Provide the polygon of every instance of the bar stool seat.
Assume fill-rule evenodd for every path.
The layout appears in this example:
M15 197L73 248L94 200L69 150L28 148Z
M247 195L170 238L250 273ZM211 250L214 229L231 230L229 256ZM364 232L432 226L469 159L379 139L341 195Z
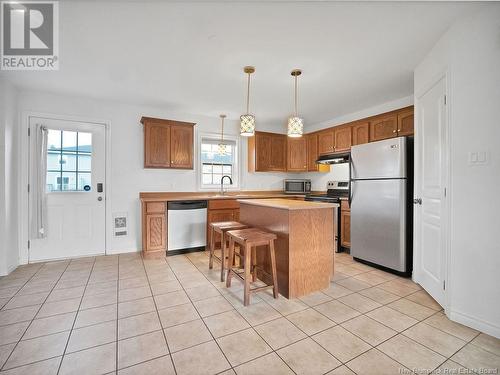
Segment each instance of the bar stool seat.
M229 239L229 252L228 256L230 260L237 256L243 261L243 272L241 272L230 263L228 266L226 284L227 288L231 286L231 279L233 275L239 277L237 278L244 283L244 305L248 307L250 300L250 294L256 292L272 288L273 292L274 298L278 298L278 288L276 266L274 242L277 238L276 234L268 232L255 228L248 228L244 229L227 231L226 235ZM269 254L271 263L271 274L269 274L263 269L257 265L256 248L259 246L265 246ZM272 284L264 286L251 288L251 281L256 281L257 269L268 276L272 279ZM240 253L234 253L235 244L239 245L240 249Z
M237 230L247 228L247 226L243 224L236 221L226 221L224 222L218 222L210 223L211 238L210 245L209 265L209 269L213 269L213 261L214 259L221 264L221 274L220 279L222 283L225 279L225 259L227 259L226 248L226 244L227 240L226 233L231 230ZM220 235L221 241L221 255L219 258L215 253L215 241L216 233ZM233 258L229 258L228 262L232 263Z

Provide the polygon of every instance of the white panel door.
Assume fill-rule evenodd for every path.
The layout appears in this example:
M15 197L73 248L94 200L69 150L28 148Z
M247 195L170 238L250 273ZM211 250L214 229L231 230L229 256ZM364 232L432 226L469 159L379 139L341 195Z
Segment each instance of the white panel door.
M445 101L446 86L444 77L417 99L416 109L417 113L417 122L415 142L415 221L415 261L414 268L416 281L439 303L444 306L445 302L446 256L446 201L445 192L447 177L447 119Z
M47 162L47 218L46 237L42 239L30 238L29 261L36 261L105 254L105 125L52 119L30 117L30 133L34 134L36 125L41 124L48 129ZM34 175L34 137L30 138L30 181ZM30 226L31 224L31 210L35 193L30 195Z

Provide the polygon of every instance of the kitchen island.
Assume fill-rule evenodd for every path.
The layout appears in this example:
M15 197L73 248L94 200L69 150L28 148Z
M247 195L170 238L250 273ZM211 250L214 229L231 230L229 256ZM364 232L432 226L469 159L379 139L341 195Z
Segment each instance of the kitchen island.
M240 221L250 226L262 229L277 234L277 239L275 245L278 283L279 293L288 298L298 298L329 287L333 271L334 234L336 230L334 226L334 215L337 215L338 204L302 201L286 199L239 199L240 207ZM269 273L270 268L268 252L257 250L257 262ZM265 272L257 276L267 282Z

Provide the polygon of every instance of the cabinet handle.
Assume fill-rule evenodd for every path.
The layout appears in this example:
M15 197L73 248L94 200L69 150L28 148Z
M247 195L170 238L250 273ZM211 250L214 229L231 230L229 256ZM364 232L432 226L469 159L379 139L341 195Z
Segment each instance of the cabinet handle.
M400 130L402 129L397 129L398 132L402 131Z
M393 133L396 133L397 131L398 130L393 130Z

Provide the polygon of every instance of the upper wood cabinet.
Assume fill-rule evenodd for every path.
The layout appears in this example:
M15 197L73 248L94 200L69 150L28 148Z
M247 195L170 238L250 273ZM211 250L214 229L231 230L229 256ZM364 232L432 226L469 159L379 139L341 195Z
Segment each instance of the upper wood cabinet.
M369 129L370 123L368 122L361 122L357 123L352 124L352 145L356 145L368 143L369 141Z
M414 133L414 111L413 107L411 107L398 113L398 121L397 132L398 136L402 136L411 135Z
M280 134L256 131L253 137L248 138L248 168L249 172L286 171L287 167L287 136Z
M319 132L318 135L318 153L321 154L328 154L334 152L335 140L335 133L333 128L331 128L324 131Z
M397 136L397 127L398 117L396 113L390 113L375 117L370 120L370 141L376 141L391 138Z
M313 134L309 134L305 136L307 140L307 170L310 171L318 171L318 164L316 164L316 160L317 160L319 155L318 152L318 134L314 133Z
M171 168L193 169L193 125L172 125L171 128L170 140L171 160Z
M270 169L273 171L286 171L287 163L287 136L279 134L273 134L271 138L271 162Z
M339 126L334 128L334 152L338 152L349 151L352 143L352 139L351 126L347 125L348 126Z
M144 168L168 168L193 169L193 165L194 123L190 123L177 121L145 117L141 117L141 122L144 127Z
M302 172L308 170L308 155L307 150L308 140L306 136L298 138L288 138L287 151L287 170L293 172Z

